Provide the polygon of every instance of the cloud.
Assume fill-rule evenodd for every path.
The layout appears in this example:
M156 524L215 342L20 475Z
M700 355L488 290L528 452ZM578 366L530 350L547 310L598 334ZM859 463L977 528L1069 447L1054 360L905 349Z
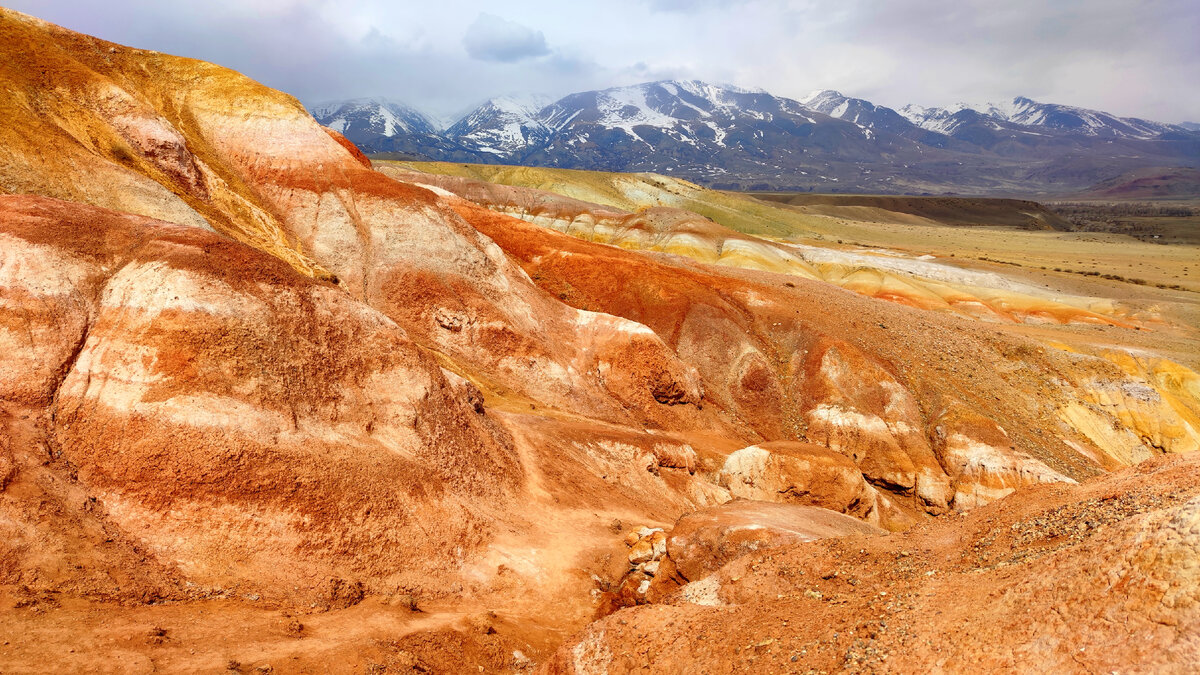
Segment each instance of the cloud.
M1200 4L1195 0L909 0L609 0L599 3L508 0L497 18L494 0L447 0L417 4L383 0L213 0L199 3L127 0L0 0L5 5L108 40L218 62L307 101L364 96L387 96L437 114L454 114L491 96L535 92L554 96L666 78L692 78L762 89L797 99L814 89L831 88L890 107L1008 99L1018 95L1169 122L1200 118L1200 68Z
M850 54L846 61L875 66L874 79L870 72L842 74L843 81L855 81L859 95L893 106L911 102L943 105L957 101L999 100L1022 95L1045 101L1097 108L1123 115L1136 115L1173 121L1184 110L1196 108L1200 95L1172 86L1171 81L1186 81L1200 75L1200 43L1194 38L1200 28L1200 7L1192 0L1148 0L1136 3L1125 0L1012 0L999 6L991 0L959 0L950 6L942 0L909 0L903 3L876 4L867 0L853 0L843 21L832 27L830 39L856 50L877 49L874 59Z
M468 29L463 39L463 43L469 55L473 58L484 61L511 63L546 55L549 51L543 33L522 25L488 13L480 13Z
M673 12L694 12L699 10L712 8L725 9L744 4L749 0L647 0L647 4L652 11L668 13Z

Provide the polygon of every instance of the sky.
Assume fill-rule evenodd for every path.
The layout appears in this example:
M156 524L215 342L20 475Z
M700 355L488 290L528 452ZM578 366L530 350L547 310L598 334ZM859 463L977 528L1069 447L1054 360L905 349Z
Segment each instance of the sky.
M895 108L908 103L931 106L1006 100L1018 95L1167 122L1200 121L1200 8L1198 0L621 0L598 2L344 0L0 0L0 4L114 42L207 60L228 66L310 103L356 97L388 97L449 121L492 96L536 93L550 96L665 79L691 79L763 89L777 95L800 99L817 89L833 89Z

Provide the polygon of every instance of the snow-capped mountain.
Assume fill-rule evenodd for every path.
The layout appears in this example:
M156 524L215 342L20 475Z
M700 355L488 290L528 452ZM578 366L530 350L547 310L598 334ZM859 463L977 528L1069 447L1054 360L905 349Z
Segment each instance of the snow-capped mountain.
M813 122L797 102L771 96L763 92L691 81L663 81L575 94L563 98L544 111L547 124L555 131L554 143L573 145L587 142L589 133L620 130L628 138L648 146L655 145L650 137L659 138L664 135L684 143L710 142L721 147L726 147L725 137L740 120L750 119L771 123L778 117L799 116L804 122Z
M623 129L635 136L634 128L644 126L664 130L674 129L678 124L691 122L706 123L714 119L730 117L740 109L749 97L765 94L728 86L711 85L694 81L681 82L668 81L635 85L570 95L555 103L548 112L547 121L557 131L576 122L594 125L609 129Z
M915 126L939 133L949 135L965 123L964 118L954 116L963 109L955 110L937 107L927 107L914 104L907 104L897 111ZM972 109L967 108L972 115L968 115L972 119L977 119L983 115Z
M993 150L998 146L1018 144L1030 149L1053 141L1063 134L1056 131L1021 125L965 106L953 106L949 108L927 108L910 104L902 107L899 112L915 126L948 138L983 149Z
M664 81L568 95L542 111L543 120L553 132L545 146L524 156L523 161L568 168L593 168L616 171L661 171L717 183L723 175L757 174L766 175L801 174L795 169L802 160L817 175L831 175L824 168L829 161L848 162L898 150L897 145L911 144L892 135L881 141L871 129L811 111L795 100L773 96L763 91L691 81Z
M1136 118L1122 118L1105 112L1065 105L1041 103L1025 97L1017 97L1008 102L976 104L961 103L947 108L926 108L909 104L900 109L900 113L917 126L942 133L950 134L975 119L972 114L960 114L969 111L1002 122L1043 129L1050 129L1089 136L1147 140L1169 132L1184 130L1181 126L1160 123Z
M446 135L480 151L500 156L513 154L534 146L542 145L551 134L551 130L542 119L541 111L553 102L553 98L541 96L515 97L510 96L490 99L446 130Z
M341 133L357 144L359 138L392 137L401 134L436 134L441 130L431 118L409 106L383 98L363 98L354 100L327 102L313 106L310 111L319 123Z
M848 97L835 90L822 90L814 92L799 102L806 108L832 117L864 126L869 128L897 133L905 133L911 130L912 124L893 109L876 105L864 99Z
M456 161L487 161L487 157L463 147L445 134L442 126L431 117L405 104L383 98L361 98L349 100L328 102L312 106L309 111L319 123L341 133L348 139L367 152L381 152L396 153L417 159L442 159Z
M345 134L366 152L448 161L522 164L613 171L650 171L681 176L717 187L910 192L951 189L975 192L1084 188L1130 169L1200 164L1200 133L1180 125L1169 125L1019 97L1005 103L928 108L910 104L896 110L831 90L817 91L800 102L761 91L694 81L664 81L571 94L556 101L534 97L491 99L443 130L427 116L405 105L378 98L317 105L312 112L320 122Z

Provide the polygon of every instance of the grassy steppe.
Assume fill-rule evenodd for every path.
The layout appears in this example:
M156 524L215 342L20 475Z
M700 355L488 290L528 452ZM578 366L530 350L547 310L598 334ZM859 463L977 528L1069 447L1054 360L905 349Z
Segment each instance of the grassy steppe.
M914 254L958 259L964 266L991 263L1024 270L1036 278L1057 277L1059 283L1091 289L1102 276L1143 288L1118 290L1117 296L1137 295L1163 286L1200 292L1200 246L1185 244L1166 246L1115 233L1028 229L1030 203L1011 200L956 199L961 204L950 210L945 205L957 198L865 198L853 195L772 195L768 201L746 194L710 190L684 180L652 174L625 174L514 166L457 164L440 162L396 162L414 170L547 191L632 212L657 205L687 209L741 233L826 246L882 247ZM1013 203L1008 215L987 203ZM970 226L972 214L986 227ZM1062 223L1052 214L1047 225ZM1016 227L1006 227L1004 223L1026 223ZM928 208L929 204L942 204L942 209Z

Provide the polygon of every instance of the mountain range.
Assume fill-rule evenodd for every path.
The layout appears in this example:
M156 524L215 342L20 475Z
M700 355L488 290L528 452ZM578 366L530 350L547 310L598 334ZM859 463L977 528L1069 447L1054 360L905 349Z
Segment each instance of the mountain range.
M1019 97L1003 103L960 104L946 108L906 105L897 110L827 89L798 101L765 92L696 81L666 81L571 94L555 101L539 97L492 98L451 125L442 125L408 105L379 98L324 103L309 109L320 123L340 132L368 153L394 153L405 158L615 171L649 171L686 178L708 186L731 189L890 193L969 192L1001 194L1073 192L1127 172L1148 167L1200 165L1200 133L1192 124L1167 124Z

